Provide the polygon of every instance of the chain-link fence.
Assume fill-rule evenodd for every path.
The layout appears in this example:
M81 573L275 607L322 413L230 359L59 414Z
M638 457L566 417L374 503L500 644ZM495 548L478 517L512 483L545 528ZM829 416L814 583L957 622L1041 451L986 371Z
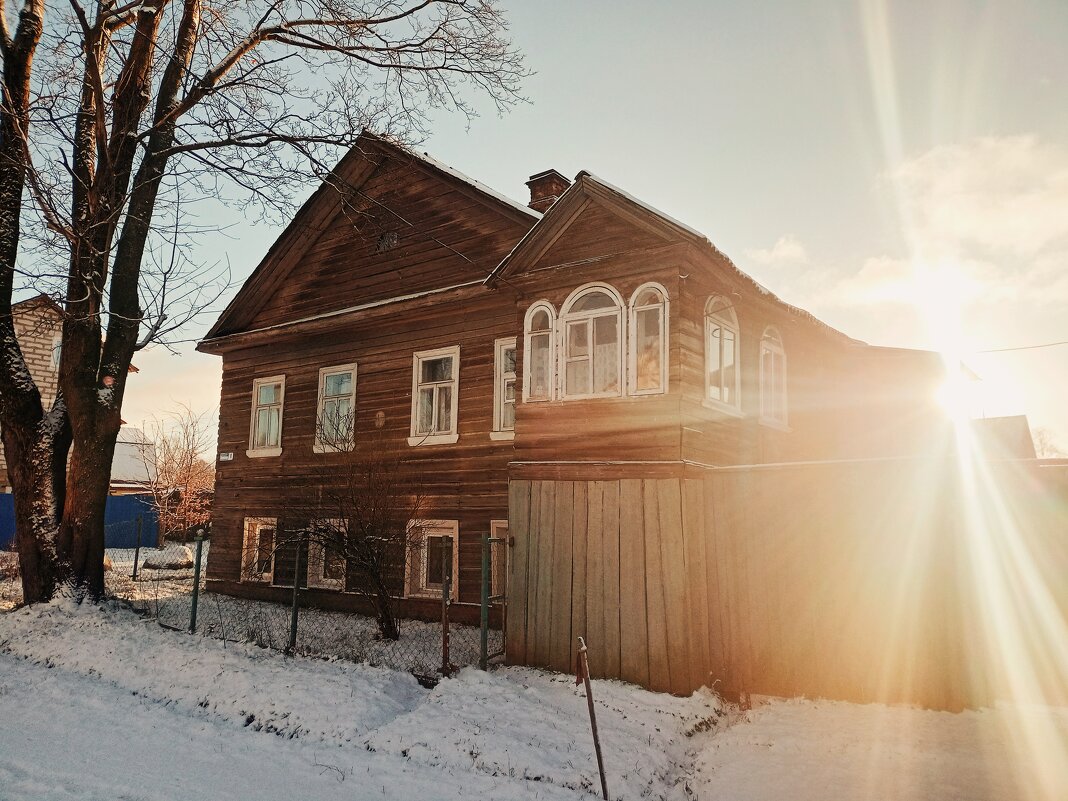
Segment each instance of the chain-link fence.
M306 656L342 659L408 671L428 683L467 665L487 666L503 654L505 611L506 544L503 539L487 537L454 544L451 537L442 537L425 551L428 594L424 594L420 614L426 618L428 608L434 611L433 620L410 619L399 602L392 609L392 625L383 622L380 615L321 609L338 595L308 584L308 578L328 572L316 562L315 548L291 538L272 551L269 575L249 591L269 585L273 596L285 596L286 603L205 592L205 571L209 543L203 540L187 545L169 543L163 548L108 549L110 566L105 575L107 594L127 600L135 609L169 628L190 631L228 641L243 642ZM461 564L480 587L478 599L460 598L455 585ZM436 612L431 593L436 593L441 617ZM382 634L395 629L396 638ZM368 600L354 593L356 602ZM294 591L294 576L301 577ZM431 580L440 570L440 581Z

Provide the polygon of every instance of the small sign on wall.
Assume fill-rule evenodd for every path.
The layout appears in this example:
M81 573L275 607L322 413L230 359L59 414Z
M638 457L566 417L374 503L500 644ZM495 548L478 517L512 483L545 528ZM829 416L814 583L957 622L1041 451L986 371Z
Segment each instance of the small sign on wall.
M220 452L218 458L220 462L232 461L234 457L234 452Z

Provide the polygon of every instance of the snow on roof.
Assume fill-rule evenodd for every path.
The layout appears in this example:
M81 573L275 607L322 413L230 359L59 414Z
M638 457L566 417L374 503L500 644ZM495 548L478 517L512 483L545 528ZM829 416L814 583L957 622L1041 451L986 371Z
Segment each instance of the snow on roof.
M123 426L118 435L112 464L111 481L125 483L144 483L152 480L145 456L150 465L153 460L152 451L154 447L141 430L131 426Z
M448 174L484 194L488 195L534 219L540 219L542 215L535 210L507 196L435 158L425 151L421 153L403 145L386 140L382 140L395 147L408 153L417 159L442 172Z
M576 185L584 178L592 181L615 194L675 227L707 247L734 269L737 274L749 283L761 294L766 296L785 307L793 314L811 321L832 332L860 344L866 344L852 338L819 319L810 312L785 301L769 289L739 268L730 257L717 248L705 234L667 214L659 209L612 184L587 171L581 171L576 178Z

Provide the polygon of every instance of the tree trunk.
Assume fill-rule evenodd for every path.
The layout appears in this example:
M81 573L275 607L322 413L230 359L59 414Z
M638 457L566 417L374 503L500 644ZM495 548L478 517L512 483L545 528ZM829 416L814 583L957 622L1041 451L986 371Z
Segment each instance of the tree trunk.
M70 581L95 599L104 595L104 574L105 536L104 517L110 482L111 468L120 422L117 412L107 408L101 411L97 418L87 423L88 432L76 434L68 472L68 483L59 534L60 552L67 555Z
M16 527L16 543L19 554L24 603L33 603L50 599L61 581L67 576L59 556L57 535L59 512L65 493L65 460L71 439L61 401L51 412L41 417L36 425L4 425L3 439L14 503Z
M373 579L375 590L373 599L380 635L385 639L393 641L399 640L400 634L393 608L393 599L384 581L376 575Z

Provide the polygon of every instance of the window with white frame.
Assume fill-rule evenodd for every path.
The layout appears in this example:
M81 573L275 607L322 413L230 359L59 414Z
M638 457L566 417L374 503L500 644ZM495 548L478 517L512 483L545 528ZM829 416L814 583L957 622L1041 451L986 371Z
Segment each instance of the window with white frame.
M451 580L451 597L454 601L458 596L458 520L416 520L409 524L409 540L413 545L408 563L407 582L408 595L440 599L443 591L442 581L447 575Z
M760 419L762 423L783 427L787 425L786 357L780 334L774 327L768 327L763 334L760 345Z
M490 538L502 541L491 544L490 553L491 585L490 592L491 596L501 596L506 594L507 580L508 531L508 520L490 520Z
M601 284L582 287L575 291L565 304L561 312L563 398L585 398L619 396L622 389L622 343L624 339L622 311L622 301L613 288Z
M243 539L241 580L262 581L271 581L274 569L274 559L276 544L277 518L249 517L244 519L244 535Z
M554 331L555 313L552 305L540 300L527 310L525 322L525 346L523 396L527 402L552 400L554 396L555 378L555 342Z
M285 375L256 379L253 383L252 412L249 449L246 453L249 457L276 456L281 454L281 437L285 384Z
M58 370L60 364L62 351L62 339L61 335L55 335L52 340L51 357L52 355L52 365Z
M458 440L457 416L459 367L460 347L454 347L415 353L413 357L412 418L409 441L409 445L421 445L454 443Z
M345 586L346 570L346 561L342 545L346 539L347 527L344 520L337 519L311 520L310 527L313 533L309 540L308 555L308 582L310 586L322 589L344 590Z
M334 367L322 368L319 373L318 401L315 439L313 451L318 452L350 450L354 447L356 364L349 364Z
M630 307L630 341L629 354L630 392L635 395L665 393L667 388L667 360L668 302L666 290L660 284L650 283L639 287L632 296Z
M737 317L732 304L723 297L713 296L706 304L704 317L706 372L706 399L711 405L724 407L734 411L740 411L739 331Z
M515 389L516 381L516 337L495 340L495 371L493 423L491 439L512 439L514 435L516 403Z

